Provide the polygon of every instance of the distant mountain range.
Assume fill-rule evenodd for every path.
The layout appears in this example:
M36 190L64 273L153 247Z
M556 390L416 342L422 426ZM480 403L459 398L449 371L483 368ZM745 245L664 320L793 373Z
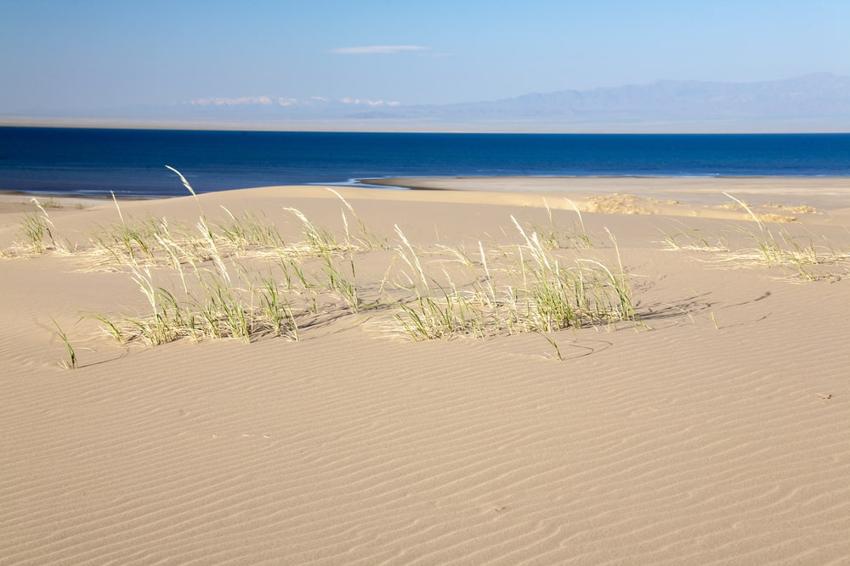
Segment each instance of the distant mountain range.
M745 83L689 81L660 81L650 84L586 90L570 90L539 94L529 94L514 98L483 102L437 106L403 107L368 111L368 116L384 118L388 116L450 120L498 120L561 121L565 123L589 123L598 122L637 123L744 120L850 119L850 78L826 74L813 74L785 80Z
M338 99L315 97L304 99L265 96L199 99L163 108L137 108L90 118L138 120L279 129L391 130L541 131L705 132L742 131L850 131L850 78L826 73L818 73L782 80L740 83L696 81L660 81L649 84L532 94L498 100L440 105L404 105L394 101L346 98Z

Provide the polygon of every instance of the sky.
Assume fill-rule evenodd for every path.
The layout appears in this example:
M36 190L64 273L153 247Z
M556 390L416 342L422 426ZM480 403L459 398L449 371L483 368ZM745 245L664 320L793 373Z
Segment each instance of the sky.
M529 93L646 83L661 79L740 81L770 80L817 72L850 75L850 0L648 0L542 1L457 0L395 1L260 0L252 1L188 0L178 1L0 0L0 114L68 113L267 96L277 99L312 97L350 98L411 104L490 100Z

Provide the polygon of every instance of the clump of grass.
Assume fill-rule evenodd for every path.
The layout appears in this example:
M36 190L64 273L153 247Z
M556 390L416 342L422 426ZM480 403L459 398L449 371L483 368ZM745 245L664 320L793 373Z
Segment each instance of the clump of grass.
M357 232L353 233L351 227L344 209L341 214L346 236L346 241L350 247L354 246L365 249L389 249L386 239L379 236L369 229L365 222L359 217L351 204L337 191L326 186L326 190L334 194L353 217L357 226Z
M351 240L348 223L343 213L343 218L346 234L346 243L340 243L330 231L317 226L312 222L300 211L294 208L284 208L302 222L307 249L305 254L321 258L324 264L325 286L328 290L338 295L348 306L352 312L358 312L362 304L356 282L356 271L354 253L358 248ZM337 258L341 255L346 256L347 269L338 267ZM305 287L307 287L306 279L302 270L295 270ZM333 191L340 198L347 207L352 208L337 192Z
M284 336L293 340L298 340L298 327L296 315L286 299L282 295L276 282L269 278L260 286L237 287L216 271L198 271L197 291L180 300L169 290L156 284L149 267L135 267L132 272L132 278L148 303L149 313L143 316L111 318L104 315L95 315L105 332L121 343L140 341L153 347L185 338L196 340L233 338L248 342L262 335Z
M116 206L121 221L119 225L101 229L91 238L92 246L86 255L94 260L97 267L142 265L157 266L169 266L181 271L183 266L193 267L211 261L221 270L223 258L260 255L259 251L268 251L273 255L286 247L276 229L271 225L250 214L237 217L224 207L232 221L218 225L211 225L202 215L193 229L180 226L173 228L165 218L148 220L141 222L128 222L124 217L116 200Z
M324 290L343 300L350 312L356 313L364 306L357 286L354 253L358 248L352 241L345 215L346 241L342 243L329 231L315 225L302 213L295 208L286 209L300 220L304 228L305 242L286 245L273 227L248 214L238 216L223 207L230 221L222 224L210 224L201 211L194 233L176 232L164 221L147 224L148 228L132 241L143 240L144 246L138 243L124 244L119 237L113 237L105 247L110 248L112 257L128 267L136 284L147 300L151 311L144 317L113 320L103 316L97 317L106 332L120 342L139 340L153 346L184 338L201 339L234 338L249 341L258 336L269 334L298 340L298 317L289 298L306 301L314 316L320 313L319 296ZM235 277L225 260L261 247L268 248L264 257L277 259L284 279L282 288L272 277L265 278L260 285L254 285L244 272L244 288L235 285ZM154 284L150 267L166 264L178 271L187 300L178 300L173 293ZM306 274L299 262L304 257L320 257L324 263L323 277L314 279ZM190 285L182 266L188 263L192 266L197 281ZM119 235L132 230L115 202L121 221ZM179 172L169 167L179 175L187 189L197 199L195 192ZM338 261L347 255L343 268ZM190 292L190 287L200 287L200 291Z
M397 318L403 333L416 340L440 338L461 335L481 336L522 332L551 333L561 329L636 319L637 315L628 278L623 267L616 240L609 234L617 255L617 268L610 268L596 259L577 258L568 265L551 254L536 232L530 234L512 217L514 224L524 241L515 255L501 258L509 264L501 269L509 279L501 285L489 265L483 245L479 242L480 268L469 288L460 289L449 279L449 287L437 286L439 293L433 293L431 283L411 244L397 228L402 244L397 251L410 271L406 276L411 288L416 290L416 299L403 304Z
M580 327L586 324L602 323L635 319L636 313L632 300L630 285L621 261L619 248L612 234L608 233L617 255L617 268L613 270L597 260L579 258L571 265L562 264L558 259L547 254L536 233L528 236L513 216L515 225L525 241L531 260L521 268L531 274L531 283L525 291L525 308L523 312L516 310L516 322L525 330L550 332L570 327Z
M684 229L673 232L660 231L663 237L662 243L667 250L675 251L728 252L728 246L721 238L711 239L698 229L682 228Z
M401 273L407 279L401 287L416 294L414 299L400 302L400 312L396 313L395 318L403 333L416 340L441 338L459 334L477 333L481 327L476 323L479 316L468 297L458 292L452 281L449 278L449 289L433 284L439 292L438 296L433 296L432 283L426 273L419 255L400 227L396 224L395 231L400 242L395 252L407 269Z
M147 300L151 311L151 316L137 319L128 319L130 326L134 327L141 338L152 345L160 345L177 339L181 334L180 329L186 327L186 322L190 317L184 315L184 310L178 304L172 293L155 285L149 268L134 267L132 274L133 280Z
M484 336L485 329L482 323L483 312L463 295L442 289L442 296L438 298L420 295L412 303L404 303L400 305L401 312L395 315L403 333L415 340L428 340L449 337L461 334L465 335Z
M285 244L278 231L270 224L250 213L245 213L237 218L227 207L222 206L222 208L230 218L230 222L218 226L219 237L229 243L235 250L244 251L254 248L282 248Z
M787 234L781 232L779 238L768 228L746 203L730 194L722 193L741 206L756 223L758 227L758 232L750 234L756 244L756 260L768 266L792 266L804 280L815 280L815 275L808 267L823 262L813 244L800 245ZM746 259L747 253L736 254L739 259Z
M37 207L38 212L26 214L20 223L20 233L24 239L23 246L26 252L34 254L42 254L49 250L56 250L58 247L54 235L55 225L47 212L38 199L32 197L31 202Z
M308 252L319 257L324 257L329 254L349 249L349 246L341 244L338 242L332 232L317 226L306 217L300 210L290 207L283 208L294 215L301 221Z
M277 336L284 336L296 341L299 339L298 332L298 326L291 306L288 302L281 294L277 284L272 278L267 278L264 282L260 295L261 305L261 315L269 324L272 335Z
M796 278L806 281L813 281L823 277L822 270L818 270L817 266L831 264L850 259L850 254L838 252L829 245L816 245L812 239L802 242L800 238L794 237L785 229L777 231L771 230L746 202L728 193L722 193L741 207L756 225L756 230L742 230L746 237L754 242L753 247L731 250L727 244L721 241L713 243L703 236L696 236L696 231L686 232L670 235L665 234L664 245L671 250L690 250L717 253L717 261L722 264L737 266L761 266L771 268L784 268L792 271Z
M575 213L578 220L571 227L565 228L556 224L549 202L544 198L544 204L548 218L548 227L535 227L535 231L539 234L540 241L548 250L567 249L588 249L593 247L593 241L586 229L581 212L575 202L568 198L564 200Z
M296 250L290 249L285 245L274 227L248 214L239 217L233 216L231 222L214 226L201 216L193 228L182 226L172 227L166 218L150 219L140 222L127 222L100 229L91 238L92 247L83 254L93 260L96 267L127 267L133 264L174 267L183 266L194 266L210 261L218 263L217 258L274 256L280 253L297 254Z
M158 244L157 238L163 236L161 228L155 221L150 220L140 224L130 224L123 222L119 225L100 229L92 238L93 254L103 254L109 261L122 265L128 265L142 262L151 264L155 263Z
M361 305L361 301L356 284L356 271L353 256L349 256L348 265L350 269L351 277L346 276L336 264L332 256L328 254L323 257L325 263L324 270L327 277L327 288L339 295L353 312L358 312Z
M32 253L41 254L46 251L46 246L44 241L45 235L49 232L49 228L40 215L33 213L25 215L21 222L21 233L24 238L25 244Z

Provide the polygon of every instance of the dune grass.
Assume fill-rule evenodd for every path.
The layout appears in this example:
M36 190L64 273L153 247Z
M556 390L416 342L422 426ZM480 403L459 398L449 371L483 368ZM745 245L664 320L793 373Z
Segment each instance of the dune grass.
M18 232L22 240L15 243L5 254L11 257L43 254L49 251L59 251L64 249L57 241L55 234L55 226L46 208L37 198L33 198L29 201L36 207L37 211L24 215L19 224Z
M668 231L660 230L663 239L661 242L665 249L673 251L729 252L729 247L727 242L723 238L711 236L698 229L683 227L675 231Z
M146 308L135 315L92 314L106 334L121 344L136 342L156 346L180 340L233 339L249 342L268 335L299 341L303 329L323 320L362 315L368 310L392 321L391 328L414 340L536 332L548 335L559 330L637 319L631 288L613 236L609 234L617 260L611 265L596 257L579 257L593 245L575 203L576 222L565 230L556 224L547 204L549 223L541 235L536 229L527 230L511 216L520 241L511 247L488 249L480 241L475 251L442 245L415 247L397 225L395 245L371 231L340 192L329 189L339 200L342 233L317 225L296 207L283 208L301 224L301 240L286 242L273 224L262 217L221 207L225 221L210 222L192 185L178 170L168 165L197 203L198 215L195 226L177 225L162 217L137 221L125 215L113 194L118 223L95 230L88 247L77 254L93 268L126 271L145 300ZM388 250L393 252L380 285L364 287L358 283L357 254ZM27 217L25 226L30 249L44 251L54 246L53 224L43 207L40 214ZM437 271L430 269L435 262L443 266Z
M713 253L713 259L717 264L732 267L762 267L783 269L791 273L794 280L811 281L831 277L830 273L819 267L846 261L850 258L850 253L838 251L823 238L821 244L817 244L814 237L805 238L792 235L787 228L775 229L768 227L759 215L744 201L728 193L722 193L737 206L743 209L756 226L755 230L744 228L737 229L746 239L752 242L751 246L732 249L724 239L718 238L712 239L698 231L689 229L672 233L663 233L664 237L663 244L666 249L674 251L693 251Z
M165 218L137 221L126 219L116 201L120 224L98 228L90 238L91 246L77 255L89 262L92 269L125 269L134 265L163 266L194 269L207 262L215 262L220 272L224 273L223 260L259 258L326 258L337 255L384 248L386 243L371 232L358 217L358 232L351 232L346 214L342 215L346 237L339 240L332 231L317 226L300 211L291 207L283 209L294 215L303 227L303 241L286 243L275 225L264 218L251 213L236 214L226 207L221 207L228 220L218 223L209 221L199 203L199 216L195 226L173 225ZM350 203L339 197L350 209Z
M234 250L243 251L255 248L262 248L273 249L285 247L283 239L275 227L267 221L249 212L244 213L238 217L222 204L221 209L225 211L230 219L228 223L219 224L217 232L219 239L229 243Z
M414 246L400 227L396 226L397 243L392 261L377 291L372 287L366 296L357 283L356 253L362 249L349 234L340 240L331 231L316 225L297 209L286 209L302 223L303 240L286 246L302 252L297 254L277 252L278 273L260 278L224 254L209 224L199 222L198 231L203 233L203 254L193 255L188 272L178 252L173 252L173 261L154 265L134 259L138 255L149 257L134 246L135 254L123 256L135 284L147 301L149 311L141 316L113 318L95 315L106 333L121 343L137 341L154 346L185 338L194 340L227 338L248 341L264 336L281 336L298 341L303 320L307 318L349 316L374 308L391 313L395 330L414 340L535 332L550 333L560 330L637 319L629 281L621 261L615 239L610 235L617 261L613 268L591 257L573 257L568 261L549 250L536 232L529 233L512 217L521 241L508 250L489 250L479 241L477 254L443 246L430 248L428 255L460 266L462 282L458 284L446 268L433 274L421 257L423 250ZM179 274L183 292L174 291L156 283L154 271L169 267ZM164 248L184 246L168 239L164 220L155 233ZM395 292L383 293L388 280Z
M141 294L145 297L149 312L140 316L126 316L112 317L102 314L95 315L105 333L120 343L139 341L148 345L157 346L185 338L194 340L231 338L247 342L264 335L281 336L298 341L298 325L295 312L276 282L269 277L257 285L237 286L213 270L199 271L193 290L179 298L177 293L157 284L149 267L138 267L133 270L132 277Z
M528 332L549 333L564 329L636 319L637 314L628 277L622 265L616 240L611 236L618 265L612 269L597 259L575 257L569 263L551 253L536 232L528 234L516 219L511 217L523 243L516 247L516 253L501 256L502 265L498 271L504 282L497 282L495 270L490 268L483 244L479 243L480 261L476 264L469 263L470 268L478 270L471 285L461 290L449 277L446 284L436 284L434 279L427 276L418 257L407 239L398 229L402 244L397 251L410 271L407 277L416 292L416 299L402 305L402 312L396 315L402 332L416 340L440 338L458 335L479 336Z
M248 342L267 336L299 341L305 328L344 316L375 316L387 319L385 327L412 340L539 333L548 341L558 359L564 359L554 335L561 330L615 325L620 322L640 320L629 277L616 238L608 231L609 246L600 247L591 239L578 208L570 202L577 218L571 226L560 226L546 203L549 221L545 227L529 227L510 215L517 243L488 249L480 240L476 249L442 244L415 246L397 224L394 244L371 231L339 192L330 190L341 201L341 231L318 226L296 207L283 208L301 225L301 240L286 242L272 222L251 213L235 213L223 206L224 222L210 222L190 182L171 166L198 205L198 219L194 226L178 226L163 218L138 221L126 217L113 195L119 223L98 229L91 239L91 247L77 253L97 266L127 272L146 301L146 310L134 315L93 315L105 333L121 344L136 342L156 346L180 340L233 339ZM664 235L667 249L712 252L723 262L793 267L804 280L819 277L810 267L849 257L767 228L747 204L733 196L726 195L750 214L758 229L745 232L756 244L751 248L731 250L725 241L690 230ZM59 249L54 236L55 227L45 208L35 201L40 212L25 216L22 226L26 249L33 254ZM389 265L378 287L358 283L357 255L364 252L391 250ZM76 353L61 328L56 329L66 347L67 367L77 367Z
M594 247L594 243L585 226L582 214L575 202L568 198L563 199L576 215L576 221L570 226L566 227L555 222L553 212L548 200L544 198L543 201L549 223L544 226L534 226L534 231L539 234L539 240L548 250L567 249L589 249Z
M45 241L45 236L50 233L49 227L40 214L29 213L25 216L21 222L21 233L24 238L25 245L32 253L39 254L44 253L47 248Z

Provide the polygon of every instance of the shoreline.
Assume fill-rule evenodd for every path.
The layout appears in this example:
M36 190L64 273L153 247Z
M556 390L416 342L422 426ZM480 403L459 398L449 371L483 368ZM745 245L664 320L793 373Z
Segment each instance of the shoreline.
M576 208L586 213L654 215L739 220L746 220L747 215L728 195L743 199L767 222L830 221L850 215L850 177L651 177L476 176L434 177L411 177L365 178L349 184L274 185L198 193L199 197L227 199L245 197L270 191L301 197L330 195L330 191L342 191L353 199L420 202L460 203L486 205L497 200L512 205L572 210ZM0 191L0 212L32 212L32 198L40 199L48 208L93 208L105 205L113 209L111 196L50 195ZM117 196L119 203L163 203L188 197L188 193L145 197Z
M508 183L499 191L510 192L527 192L535 189L542 192L553 189L552 182L563 182L574 186L557 188L572 191L582 184L588 183L598 189L607 190L614 184L643 186L654 183L664 185L673 183L695 186L682 188L686 193L689 188L707 188L711 185L722 185L739 186L748 184L763 185L770 183L791 186L802 191L811 191L812 187L803 185L837 186L846 184L846 189L850 192L850 176L828 175L495 175L424 175L420 176L394 176L357 178L336 182L319 182L238 187L205 191L197 194L206 194L248 190L269 187L331 187L349 189L443 190L448 191L494 190L491 186L500 183ZM0 189L0 198L17 197L35 197L92 200L112 200L112 195L108 193L85 194L21 189ZM152 200L185 197L182 193L152 195L138 194L114 195L119 201ZM481 183L488 186L485 190L474 187L471 183ZM523 186L524 182L539 186Z
M532 179L545 181L552 180L575 181L620 181L666 181L681 180L731 182L759 181L800 182L810 181L840 183L847 182L850 189L850 175L843 176L839 175L479 175L424 175L420 176L395 176L358 178L357 182L379 185L389 185L392 181L405 188L423 189L442 188L435 185L440 182L457 181L479 181L490 182L502 180Z
M36 197L63 199L94 200L112 200L112 195L108 193L102 194L85 194L44 191L35 191L0 189L0 197ZM141 195L114 195L120 201L146 200L178 197L184 195L155 195L148 197Z

